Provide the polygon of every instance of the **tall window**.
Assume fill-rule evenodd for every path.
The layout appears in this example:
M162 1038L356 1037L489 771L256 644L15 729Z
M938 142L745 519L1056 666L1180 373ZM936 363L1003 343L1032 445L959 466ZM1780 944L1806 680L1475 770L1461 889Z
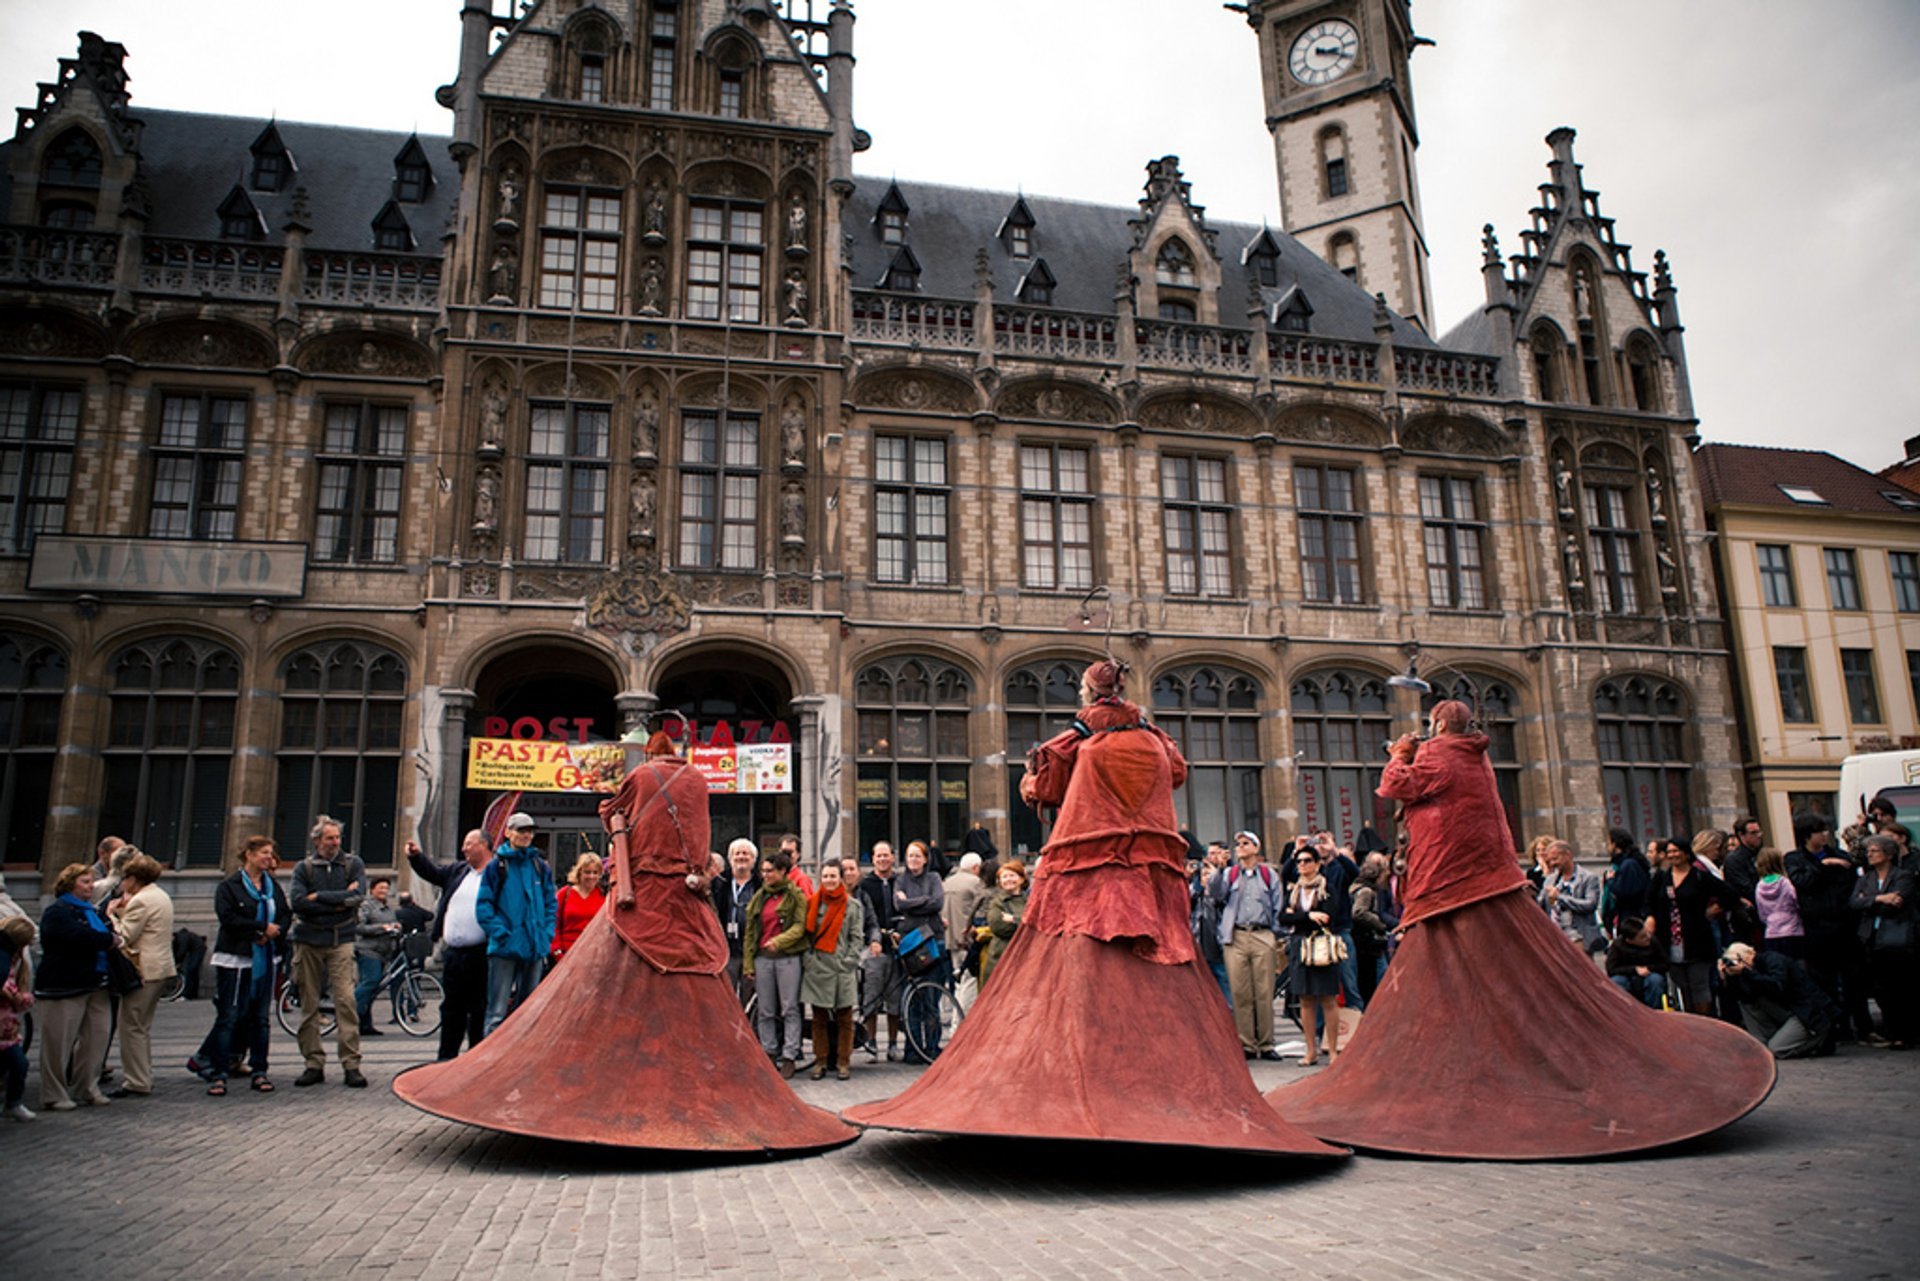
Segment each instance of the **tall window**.
M286 858L306 849L309 827L323 812L341 821L344 849L360 855L369 866L394 862L399 770L402 758L402 723L407 694L406 662L386 649L353 640L314 645L291 656L281 668L282 723L277 763L276 841Z
M1182 827L1204 840L1229 841L1231 833L1242 830L1262 831L1264 809L1261 788L1262 759L1257 738L1262 690L1255 678L1229 669L1198 666L1170 670L1155 682L1151 694L1155 720L1179 745L1189 765L1187 784L1173 794Z
M534 403L531 407L528 456L524 553L527 560L586 564L604 562L610 410L605 406Z
M1487 528L1478 510L1476 485L1470 478L1423 476L1418 480L1430 601L1434 607L1476 610L1488 607L1483 560Z
M1161 460L1163 519L1169 593L1182 595L1231 596L1233 591L1230 509L1227 496L1225 459L1166 453Z
M1358 259L1359 255L1357 239L1351 233L1343 231L1335 234L1329 241L1328 259L1339 272L1350 280L1359 281Z
M674 109L674 90L678 7L677 0L654 0L649 35L649 105L652 110L666 111Z
M225 846L228 783L232 763L240 671L238 658L223 646L188 638L161 638L132 645L117 655L110 668L110 715L100 833L119 835L173 866L219 866Z
M1775 646L1772 650L1783 722L1791 723L1807 723L1815 721L1813 701L1804 647Z
M38 533L58 533L63 527L82 400L80 389L24 383L0 384L0 555L29 552Z
M617 280L620 249L621 211L619 193L556 186L546 191L541 230L540 307L607 312L617 310Z
M692 204L687 287L687 314L692 319L721 320L724 296L725 317L737 323L755 324L761 320L763 277L763 211L760 205L721 201L696 201Z
M1027 444L1020 447L1023 560L1023 584L1029 588L1083 591L1093 587L1092 500L1089 452L1086 448L1049 444Z
M245 440L248 398L210 393L171 393L162 397L160 431L154 455L154 476L148 533L154 537L215 540L235 538Z
M1770 607L1793 607L1798 603L1792 573L1790 549L1786 545L1756 545L1756 557L1764 603Z
M1688 701L1678 687L1663 680L1636 676L1606 681L1596 691L1594 708L1608 826L1627 829L1640 841L1692 832L1700 825L1693 823L1690 796L1691 754L1687 745Z
M1621 486L1587 485L1583 488L1593 594L1597 613L1634 614L1639 607L1637 574L1636 570L1638 533L1630 524L1627 490Z
M1011 671L1005 683L1007 726L1007 760L1011 854L1029 860L1043 847L1048 824L1020 798L1019 787L1026 755L1032 747L1068 728L1080 707L1078 683L1085 660L1076 665L1063 662L1033 664Z
M859 850L864 854L878 841L887 840L901 850L907 840L921 839L936 849L955 845L967 830L970 814L967 721L974 702L970 680L956 667L933 659L914 657L879 662L860 671L855 690L858 731L857 797Z
M1842 648L1840 652L1842 675L1847 694L1850 719L1857 724L1878 724L1883 722L1871 649Z
M356 402L330 402L326 405L324 431L320 456L314 559L321 561L392 564L396 561L408 408L404 406Z
M1337 128L1329 128L1320 134L1319 145L1323 171L1325 196L1330 199L1345 196L1349 191L1348 166L1344 134Z
M738 69L722 68L718 75L718 115L724 118L739 118L743 115L744 72Z
M0 863L39 863L42 856L54 764L60 743L60 715L69 671L64 654L56 647L25 635L0 633Z
M756 414L728 413L723 436L718 416L714 411L686 411L683 417L680 477L679 565L690 568L752 569L758 561L759 419Z
M1891 552L1889 559L1896 609L1903 613L1920 613L1920 556L1912 552Z
M1371 824L1382 836L1393 830L1390 804L1374 796L1380 780L1383 744L1393 737L1385 685L1377 677L1338 669L1296 679L1290 692L1301 830L1330 830L1341 843L1353 842L1362 824Z
M580 59L578 100L587 103L601 103L605 101L605 58L595 55L587 55Z
M1351 469L1316 464L1297 466L1294 474L1301 563L1306 601L1357 605L1365 599L1361 567L1361 532L1363 516L1359 501L1356 472Z
M1182 241L1176 238L1169 238L1162 246L1156 258L1155 275L1157 284L1188 288L1196 287L1196 277L1192 253Z
M1558 402L1566 400L1562 363L1565 346L1556 332L1549 324L1534 328L1529 345L1538 399L1543 401Z
M1515 851L1525 843L1520 821L1520 780L1523 769L1518 748L1519 725L1518 700L1511 686L1497 680L1461 677L1450 683L1437 680L1434 690L1422 699L1423 713L1429 712L1436 703L1444 699L1458 700L1472 708L1480 731L1489 738L1488 759L1494 770L1497 792L1502 802Z
M1850 548L1824 548L1824 560L1828 582L1831 607L1837 610L1858 610L1862 608L1855 554Z
M949 580L949 486L946 438L882 434L875 440L875 577L877 582L944 586Z

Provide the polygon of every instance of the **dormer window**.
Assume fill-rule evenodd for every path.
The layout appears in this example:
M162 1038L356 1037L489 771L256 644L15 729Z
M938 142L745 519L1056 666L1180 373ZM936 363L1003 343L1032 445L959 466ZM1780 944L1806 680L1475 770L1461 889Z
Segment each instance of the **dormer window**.
M102 157L99 148L84 130L74 128L61 135L48 149L43 159L42 182L51 185L98 188L102 175Z
M577 100L587 103L600 103L605 101L605 60L598 55L581 57Z
M394 199L402 203L418 203L425 200L433 185L432 172L425 153L416 135L410 138L395 159Z
M1032 235L1035 220L1023 197L1019 197L1004 219L997 234L1003 239L1012 258L1025 260L1033 255Z
M1279 247L1269 231L1264 229L1247 247L1243 254L1243 262L1260 286L1267 287L1278 287L1278 261L1280 253Z
M1183 242L1177 239L1170 239L1163 244L1156 258L1156 282L1161 285L1191 288L1196 286L1196 280L1193 257Z
M918 292L921 268L911 249L903 245L892 259L880 284L881 289L900 292Z
M906 238L909 208L896 183L890 185L878 206L874 222L883 243L892 244L903 244Z
M395 201L389 201L372 222L376 250L397 252L409 252L416 246L409 223Z
M1052 306L1056 281L1044 259L1034 260L1033 265L1021 279L1016 292L1022 302L1040 306Z
M1279 332L1305 333L1310 331L1310 318L1314 309L1305 294L1295 286L1274 306L1273 321L1275 327Z
M220 221L222 239L250 241L262 239L266 231L264 222L255 206L244 190L236 185L217 210Z
M276 193L283 190L288 178L295 168L291 155L278 133L277 126L270 123L251 145L252 165L248 186L253 190Z
M1019 226L1009 227L1007 238L1010 252L1014 258L1027 258L1031 256L1031 228Z

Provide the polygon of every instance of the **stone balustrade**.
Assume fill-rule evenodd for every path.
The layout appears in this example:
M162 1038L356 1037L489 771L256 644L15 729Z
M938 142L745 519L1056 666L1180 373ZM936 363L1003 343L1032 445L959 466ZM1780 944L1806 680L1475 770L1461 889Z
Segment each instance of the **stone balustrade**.
M119 236L111 233L12 225L0 227L0 281L74 287L112 287L118 263Z

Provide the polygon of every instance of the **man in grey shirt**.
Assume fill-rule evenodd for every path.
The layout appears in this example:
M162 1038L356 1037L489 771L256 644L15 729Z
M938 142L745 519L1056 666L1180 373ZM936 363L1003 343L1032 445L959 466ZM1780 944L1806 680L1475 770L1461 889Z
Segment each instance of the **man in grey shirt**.
M333 995L337 1050L346 1086L365 1089L367 1080L360 1070L359 1014L353 999L356 977L354 950L366 877L363 860L343 850L340 823L323 814L311 829L312 852L293 867L289 899L295 922L292 931L294 975L303 1012L297 1040L307 1067L294 1083L302 1088L324 1082L325 1053L320 1039L322 985Z
M1275 930L1283 893L1280 875L1263 860L1260 837L1248 830L1235 834L1236 865L1215 873L1207 893L1220 908L1219 937L1225 959L1236 1025L1246 1059L1278 1060L1273 1027L1278 948Z

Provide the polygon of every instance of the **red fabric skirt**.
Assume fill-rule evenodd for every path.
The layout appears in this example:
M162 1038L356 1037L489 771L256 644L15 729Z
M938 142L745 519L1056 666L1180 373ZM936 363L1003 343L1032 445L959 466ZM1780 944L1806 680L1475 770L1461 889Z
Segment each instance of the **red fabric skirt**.
M446 1119L507 1133L610 1146L662 1150L784 1154L818 1151L851 1142L859 1133L827 1112L802 1103L763 1053L725 977L708 973L663 972L646 962L612 927L613 908L598 913L564 961L491 1036L458 1059L412 1068L395 1079L393 1090L404 1102Z
M934 1064L899 1097L846 1109L845 1119L877 1128L935 1133L1046 1139L1095 1140L1224 1149L1273 1155L1332 1157L1348 1155L1286 1124L1261 1098L1245 1066L1230 1015L1213 978L1200 963L1157 964L1141 959L1127 942L1104 942L1081 935L1054 936L1022 926L994 970L993 978Z
M1775 1064L1764 1044L1718 1020L1650 1009L1618 990L1523 891L1514 891L1427 919L1408 933L1339 1061L1314 1076L1272 1091L1267 1098L1290 1122L1323 1139L1375 1151L1473 1159L1554 1160L1637 1151L1682 1141L1730 1124L1764 1102L1775 1081Z

